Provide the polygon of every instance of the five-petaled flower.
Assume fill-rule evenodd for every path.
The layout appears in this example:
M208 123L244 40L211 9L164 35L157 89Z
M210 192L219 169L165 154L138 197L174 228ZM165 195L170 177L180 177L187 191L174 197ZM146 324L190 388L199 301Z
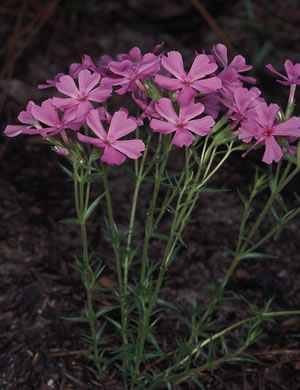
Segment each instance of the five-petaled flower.
M207 135L210 131L215 122L209 115L198 119L192 119L202 114L204 110L204 106L200 103L195 104L191 102L187 105L180 105L179 114L176 113L170 99L165 98L161 98L155 105L156 110L159 115L166 120L151 119L150 126L155 132L160 132L164 134L175 132L172 143L180 147L185 146L190 146L195 139L195 136L191 132L201 136Z
M270 64L266 65L266 68L277 75L278 76L282 77L285 81L279 80L275 80L278 82L284 85L294 85L292 84L300 85L300 63L293 64L291 60L287 59L284 64L285 69L287 74L287 76L276 71L274 67Z
M58 91L70 97L68 98L64 98L54 97L52 100L52 104L56 107L63 110L75 107L77 108L77 117L82 117L84 122L85 115L94 108L91 101L98 102L104 102L107 98L111 96L111 87L105 86L96 87L102 77L97 73L92 73L88 70L84 69L79 72L78 77L78 87L77 87L73 78L69 75L62 76L56 84Z
M118 111L114 113L111 119L108 131L106 132L102 124L99 111L97 109L91 110L86 119L88 125L98 138L83 135L80 133L77 134L79 141L91 144L100 148L104 148L104 151L101 160L111 165L120 165L125 161L126 156L132 159L136 159L140 157L143 150L144 152L145 147L144 143L139 139L125 140L120 140L118 139L132 132L136 129L137 125L136 121L132 118L128 118L127 112L122 111Z
M263 102L257 104L254 109L256 115L252 115L249 119L241 122L241 125L238 131L239 137L242 141L248 143L254 138L256 141L252 147L243 154L243 157L258 144L264 143L265 147L265 151L263 156L262 161L268 164L272 164L272 161L279 162L283 154L281 147L275 138L277 136L289 137L290 136L300 138L300 119L296 117L291 118L285 122L281 123L277 123L276 118L280 107L276 104L270 104L270 106Z
M168 57L162 56L162 66L176 78L172 78L159 74L155 75L155 82L161 87L173 91L181 90L177 98L177 100L182 103L188 103L200 92L205 94L214 92L221 87L221 80L217 77L211 77L207 79L203 78L206 76L213 73L217 68L217 64L209 62L209 57L204 54L197 55L193 63L189 72L187 74L184 68L182 56L178 51L171 51L167 53Z

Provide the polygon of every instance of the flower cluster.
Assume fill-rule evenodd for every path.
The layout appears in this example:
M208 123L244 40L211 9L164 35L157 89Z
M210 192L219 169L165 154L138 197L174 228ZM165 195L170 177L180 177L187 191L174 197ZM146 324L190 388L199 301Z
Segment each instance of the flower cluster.
M107 55L101 56L95 64L87 54L83 56L81 63L70 64L69 74L59 74L37 87L42 88L54 88L61 94L45 101L38 105L30 100L25 111L21 111L18 117L21 125L7 125L3 134L12 137L22 134L38 134L45 138L59 136L62 147L57 149L58 153L67 155L73 153L70 138L75 133L79 142L92 144L101 150L101 160L109 164L122 164L126 158L138 159L146 147L141 139L119 139L132 133L147 120L152 131L164 134L174 133L172 143L179 147L189 147L198 136L203 137L209 134L220 116L224 114L231 123L230 127L237 142L252 143L243 156L256 146L265 145L265 150L262 160L267 164L280 161L284 151L290 152L294 149L288 145L300 137L300 118L284 115L279 116L279 107L275 104L268 105L261 95L261 91L256 87L247 88L244 83L255 84L255 79L241 74L251 69L243 57L239 55L228 61L227 48L221 44L215 45L210 54L196 53L189 70L185 68L182 56L177 50L159 54L162 44L155 47L151 53L142 54L140 49L135 47L128 53L118 55L115 60ZM113 91L120 95L128 94L138 106L141 113L138 117L132 117L124 107L111 114L107 109ZM290 87L294 96L296 85L300 84L300 65L287 60L285 64L287 76L276 71L271 64L266 67L284 80L279 82ZM288 101L293 103L293 95Z

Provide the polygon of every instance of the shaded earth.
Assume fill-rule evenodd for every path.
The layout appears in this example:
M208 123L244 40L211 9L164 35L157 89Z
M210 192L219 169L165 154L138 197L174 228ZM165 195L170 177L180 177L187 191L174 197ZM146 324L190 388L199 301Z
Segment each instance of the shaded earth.
M85 291L77 272L71 267L73 256L82 253L77 226L59 224L58 220L74 217L72 186L58 165L59 159L38 137L19 137L13 140L1 136L0 216L0 389L36 390L103 389L124 389L114 372L97 382L86 366L86 344L81 338L87 331L85 325L61 320L65 316L78 316L84 309ZM274 102L283 102L287 94L262 67L259 57L281 70L286 57L299 62L300 12L295 1L264 3L252 2L255 23L247 21L246 2L217 0L204 2L116 0L108 2L88 1L83 8L81 1L36 1L4 0L0 7L0 37L3 45L0 49L1 128L16 122L16 117L30 99L37 102L51 96L51 90L37 90L36 85L60 72L66 72L70 63L79 61L84 53L95 59L104 54L116 55L138 45L143 52L150 51L158 43L165 41L164 50L176 49L182 52L189 64L196 50L208 52L213 44L228 38L233 50L257 61L256 74L261 87ZM223 248L234 247L238 234L240 217L243 210L236 188L246 193L261 155L258 151L242 161L239 155L231 156L209 186L232 190L217 194L204 193L193 215L194 223L186 227L183 238L188 247L180 251L170 270L162 297L183 309L194 301L207 306L211 286L220 282L232 260ZM277 241L269 241L261 250L279 257L275 260L247 259L238 268L228 286L234 298L219 306L216 321L217 330L252 314L242 297L259 307L273 297L273 311L296 310L300 305L300 219L293 221L289 230L284 230ZM206 390L300 390L300 370L299 317L281 317L263 327L264 338L248 351L257 359L257 363L239 362L224 364L212 372L203 373L199 378ZM133 182L121 172L113 175L111 186L112 196L120 229L126 229L129 210L129 197ZM175 336L182 337L186 331L182 323L167 310L158 328L159 338L166 351L172 351L176 347ZM103 205L92 217L88 226L91 249L109 257L110 248L101 228L105 210ZM137 228L143 228L148 204L148 187L143 190L143 200L138 209ZM98 283L100 287L111 287L115 282L114 267L110 263ZM300 187L296 178L287 188L285 200L289 210L297 204L293 194ZM275 222L270 215L262 227L261 233L266 233ZM192 382L184 381L173 389L197 389ZM100 308L106 305L105 297L97 295L94 303ZM208 25L200 3L207 10L215 24ZM91 194L96 197L101 187L96 187ZM258 210L265 199L259 199L256 205ZM178 164L176 155L173 159L173 169ZM239 334L232 333L233 344Z

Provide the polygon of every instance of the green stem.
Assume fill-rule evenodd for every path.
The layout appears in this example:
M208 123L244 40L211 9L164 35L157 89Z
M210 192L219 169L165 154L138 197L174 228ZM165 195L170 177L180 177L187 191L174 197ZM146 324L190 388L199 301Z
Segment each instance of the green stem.
M127 330L127 304L126 297L124 293L124 288L122 274L122 266L120 256L120 241L118 233L114 219L111 198L108 184L107 171L105 165L101 163L103 175L103 181L106 199L107 208L110 226L112 237L113 248L115 256L119 289L120 298L121 320L121 330L123 345L128 345ZM123 362L123 373L125 377L126 375L127 362L125 359Z
M97 337L95 321L96 321L92 300L92 291L94 282L91 277L91 271L89 261L88 242L86 228L86 208L82 205L88 205L89 201L89 197L90 185L88 185L85 192L84 179L85 173L81 168L80 177L78 174L78 169L76 161L73 165L74 191L74 195L77 218L80 224L82 241L83 277L87 295L87 313L91 334L93 344L92 348L93 348L94 361L97 369L97 374L100 378L102 371L100 364L99 352L97 342ZM79 185L79 191L77 190Z

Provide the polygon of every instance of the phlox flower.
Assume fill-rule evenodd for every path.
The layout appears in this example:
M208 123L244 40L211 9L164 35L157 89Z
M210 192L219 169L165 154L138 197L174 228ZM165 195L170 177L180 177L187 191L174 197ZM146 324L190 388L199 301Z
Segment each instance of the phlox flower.
M70 75L62 76L56 85L58 91L70 97L68 98L64 98L54 97L52 100L52 104L56 107L62 110L76 107L77 111L77 117L83 117L83 122L85 115L94 107L90 101L99 102L104 102L107 98L111 96L111 87L101 85L100 87L96 87L102 77L97 73L92 73L88 70L85 69L80 71L78 75L78 88L74 80Z
M239 121L247 119L254 109L257 104L262 101L262 98L259 98L261 92L258 88L254 87L249 90L246 88L239 87L234 90L233 97L231 101L220 98L221 102L233 112L228 117L233 120Z
M202 136L207 135L210 131L215 122L210 116L206 116L199 119L192 119L202 114L204 110L204 106L200 103L195 104L191 102L187 105L180 105L179 114L176 113L170 99L165 98L161 98L155 105L157 113L165 120L152 119L149 126L156 132L160 132L164 134L175 133L171 143L180 147L185 146L190 146L195 139L195 137L192 133Z
M222 44L218 44L214 46L212 50L212 54L215 59L219 65L225 69L229 68L233 68L239 75L238 76L240 80L255 84L256 82L255 78L240 75L239 73L248 71L248 70L252 69L252 65L247 65L244 57L240 55L235 56L229 65L228 62L227 47Z
M97 67L92 60L90 56L85 54L85 55L82 56L82 62L80 63L72 63L69 67L69 75L74 79L78 77L80 71L82 70L86 70L97 71Z
M58 114L58 110L51 104L51 99L48 98L49 104L40 106L34 104L32 108L32 114L39 122L48 125L41 130L49 136L53 136L62 132L66 129L79 130L83 122L77 117L77 113L76 106L65 110L61 116ZM27 130L27 134L33 134L35 130Z
M23 133L28 133L28 129L32 129L37 135L42 128L42 127L38 120L34 117L32 113L32 109L35 104L33 101L29 101L26 107L26 111L22 111L18 116L18 120L23 124L21 125L7 125L4 131L4 135L8 136L9 137L14 137L19 135Z
M118 139L132 132L136 129L137 125L136 121L132 118L128 118L127 112L122 111L118 111L113 114L110 122L108 131L106 132L102 124L98 110L94 109L87 115L86 120L88 125L98 138L83 135L80 133L77 134L79 141L91 144L100 148L104 148L104 151L101 160L111 165L119 165L123 163L127 157L132 159L136 159L140 157L143 150L144 152L145 147L144 143L139 139L129 140L120 140Z
M125 94L127 91L132 92L138 90L137 81L144 81L147 77L152 76L158 72L160 68L160 57L155 55L151 53L148 53L143 56L139 56L139 48L135 48L131 50L138 49L135 53L130 56L126 55L126 59L120 61L113 61L109 62L107 66L112 75L103 78L102 83L104 85L112 86L117 85L122 86L115 92L121 95Z
M155 108L155 101L151 99L148 101L149 99L143 92L139 90L139 93L138 98L133 92L131 96L135 103L140 107L143 112L140 116L139 118L142 119L146 117L150 120L154 117L155 118L160 118L160 117Z
M167 56L162 56L162 66L176 78L169 77L159 74L156 75L154 81L161 87L173 91L180 90L177 100L182 103L188 102L196 96L198 91L205 94L214 92L221 87L221 80L217 77L212 77L205 79L203 78L206 76L213 73L217 68L216 64L210 62L208 56L205 54L201 54L197 55L188 73L185 71L182 56L178 51L171 51L167 53Z
M40 89L44 89L52 87L55 87L57 83L64 74L65 73L58 73L54 78L53 80L50 79L46 80L46 84L39 84L37 88Z
M276 81L284 85L292 85L294 84L299 85L300 83L300 63L293 64L291 60L287 59L284 64L285 69L287 74L287 76L278 72L274 68L271 64L266 65L266 68L277 75L278 76L282 77L282 78L287 81L277 80Z
M241 125L238 131L239 137L242 141L248 143L254 138L256 141L252 147L247 152L243 154L243 157L258 144L264 143L265 147L265 151L263 156L262 161L268 164L272 164L272 161L278 162L281 158L283 154L282 150L275 137L277 136L290 137L290 136L300 138L300 119L296 117L291 118L285 122L281 123L277 123L276 118L280 107L276 104L271 104L268 106L265 102L260 102L254 107L255 115L251 115L249 119L241 122Z

